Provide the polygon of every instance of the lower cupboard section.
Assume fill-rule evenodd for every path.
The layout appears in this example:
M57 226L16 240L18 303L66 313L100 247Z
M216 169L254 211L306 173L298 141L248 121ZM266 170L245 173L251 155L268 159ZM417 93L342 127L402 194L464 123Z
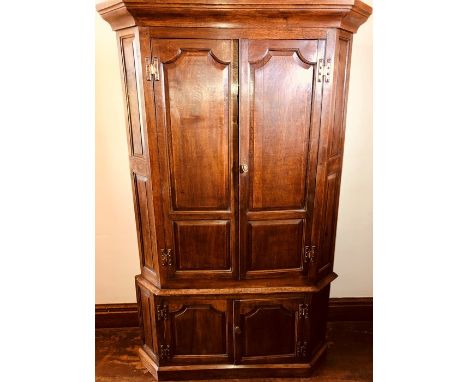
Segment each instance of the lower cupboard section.
M329 285L315 293L297 293L216 295L162 295L156 294L137 283L137 291L142 332L142 346L139 354L147 368L160 379L163 373L167 378L180 379L186 374L188 378L197 378L197 369L201 378L208 375L219 376L241 376L244 372L248 375L295 376L306 375L312 364L325 350L326 319L328 303Z

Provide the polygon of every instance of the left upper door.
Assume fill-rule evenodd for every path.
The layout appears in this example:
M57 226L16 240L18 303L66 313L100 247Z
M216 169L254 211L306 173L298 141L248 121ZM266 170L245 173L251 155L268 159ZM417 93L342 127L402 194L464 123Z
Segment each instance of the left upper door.
M155 105L158 154L157 166L161 179L162 205L166 245L159 255L161 286L178 286L191 285L191 281L229 279L237 277L238 261L236 245L237 172L232 171L237 168L238 104L238 42L230 40L171 39L151 39L151 58L158 72L153 82Z

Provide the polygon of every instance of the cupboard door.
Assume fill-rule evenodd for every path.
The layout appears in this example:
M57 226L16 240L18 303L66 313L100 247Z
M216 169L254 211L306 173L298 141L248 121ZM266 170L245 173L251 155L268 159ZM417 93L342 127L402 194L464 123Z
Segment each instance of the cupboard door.
M159 168L163 178L162 183L163 203L167 249L162 255L162 285L168 285L167 280L189 280L231 278L236 277L237 261L235 241L237 236L235 216L236 209L237 173L233 173L233 163L237 163L237 50L237 42L229 40L163 39L152 39L151 44L153 60L158 66L160 80L154 81L156 104L157 134L159 149Z
M303 319L301 313L305 305L305 298L279 298L272 299L238 300L234 302L234 311L235 359L236 363L259 363L282 362L296 362L306 358L306 348L307 344L303 345Z
M191 298L176 298L166 299L160 298L157 303L156 312L160 342L159 357L161 364L225 363L232 362L232 304L226 300Z
M242 278L295 277L307 274L311 244L311 226L320 121L321 97L321 85L316 74L318 61L324 55L325 40L240 40L240 177L239 181L240 203L240 257Z

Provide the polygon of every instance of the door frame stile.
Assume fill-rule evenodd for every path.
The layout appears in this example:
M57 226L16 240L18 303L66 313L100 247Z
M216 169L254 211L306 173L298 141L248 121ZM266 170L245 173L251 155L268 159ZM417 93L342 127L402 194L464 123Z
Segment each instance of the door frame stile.
M249 82L249 66L243 63L248 61L248 57L249 39L239 39L239 146L239 165L242 163L248 163L249 157L249 147L242 142L248 142L249 138L249 126L250 120L249 115L250 111ZM238 232L239 254L239 281L246 272L246 265L245 261L247 249L247 225L243 222L247 218L248 194L247 194L249 178L245 173L243 177L239 173L238 182L239 203L238 212L239 216L238 220L239 228ZM235 169L239 172L239 168Z

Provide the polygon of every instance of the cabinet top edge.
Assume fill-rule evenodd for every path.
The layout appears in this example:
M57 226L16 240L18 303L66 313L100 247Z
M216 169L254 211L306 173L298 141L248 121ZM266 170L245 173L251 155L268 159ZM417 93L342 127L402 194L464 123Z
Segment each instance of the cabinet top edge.
M96 4L96 8L100 15L112 26L113 30L118 30L134 26L150 27L155 25L160 27L177 25L182 27L247 28L262 26L262 20L266 27L286 28L295 27L336 27L355 33L361 24L365 22L372 13L372 7L359 0L110 0Z
M141 275L136 276L136 280L137 284L143 287L155 295L164 296L196 296L200 297L205 296L250 296L254 295L258 296L263 295L314 293L318 292L328 285L339 276L333 272L314 285L292 286L275 286L253 287L235 287L187 289L183 288L177 289L164 288L160 289L147 280Z

